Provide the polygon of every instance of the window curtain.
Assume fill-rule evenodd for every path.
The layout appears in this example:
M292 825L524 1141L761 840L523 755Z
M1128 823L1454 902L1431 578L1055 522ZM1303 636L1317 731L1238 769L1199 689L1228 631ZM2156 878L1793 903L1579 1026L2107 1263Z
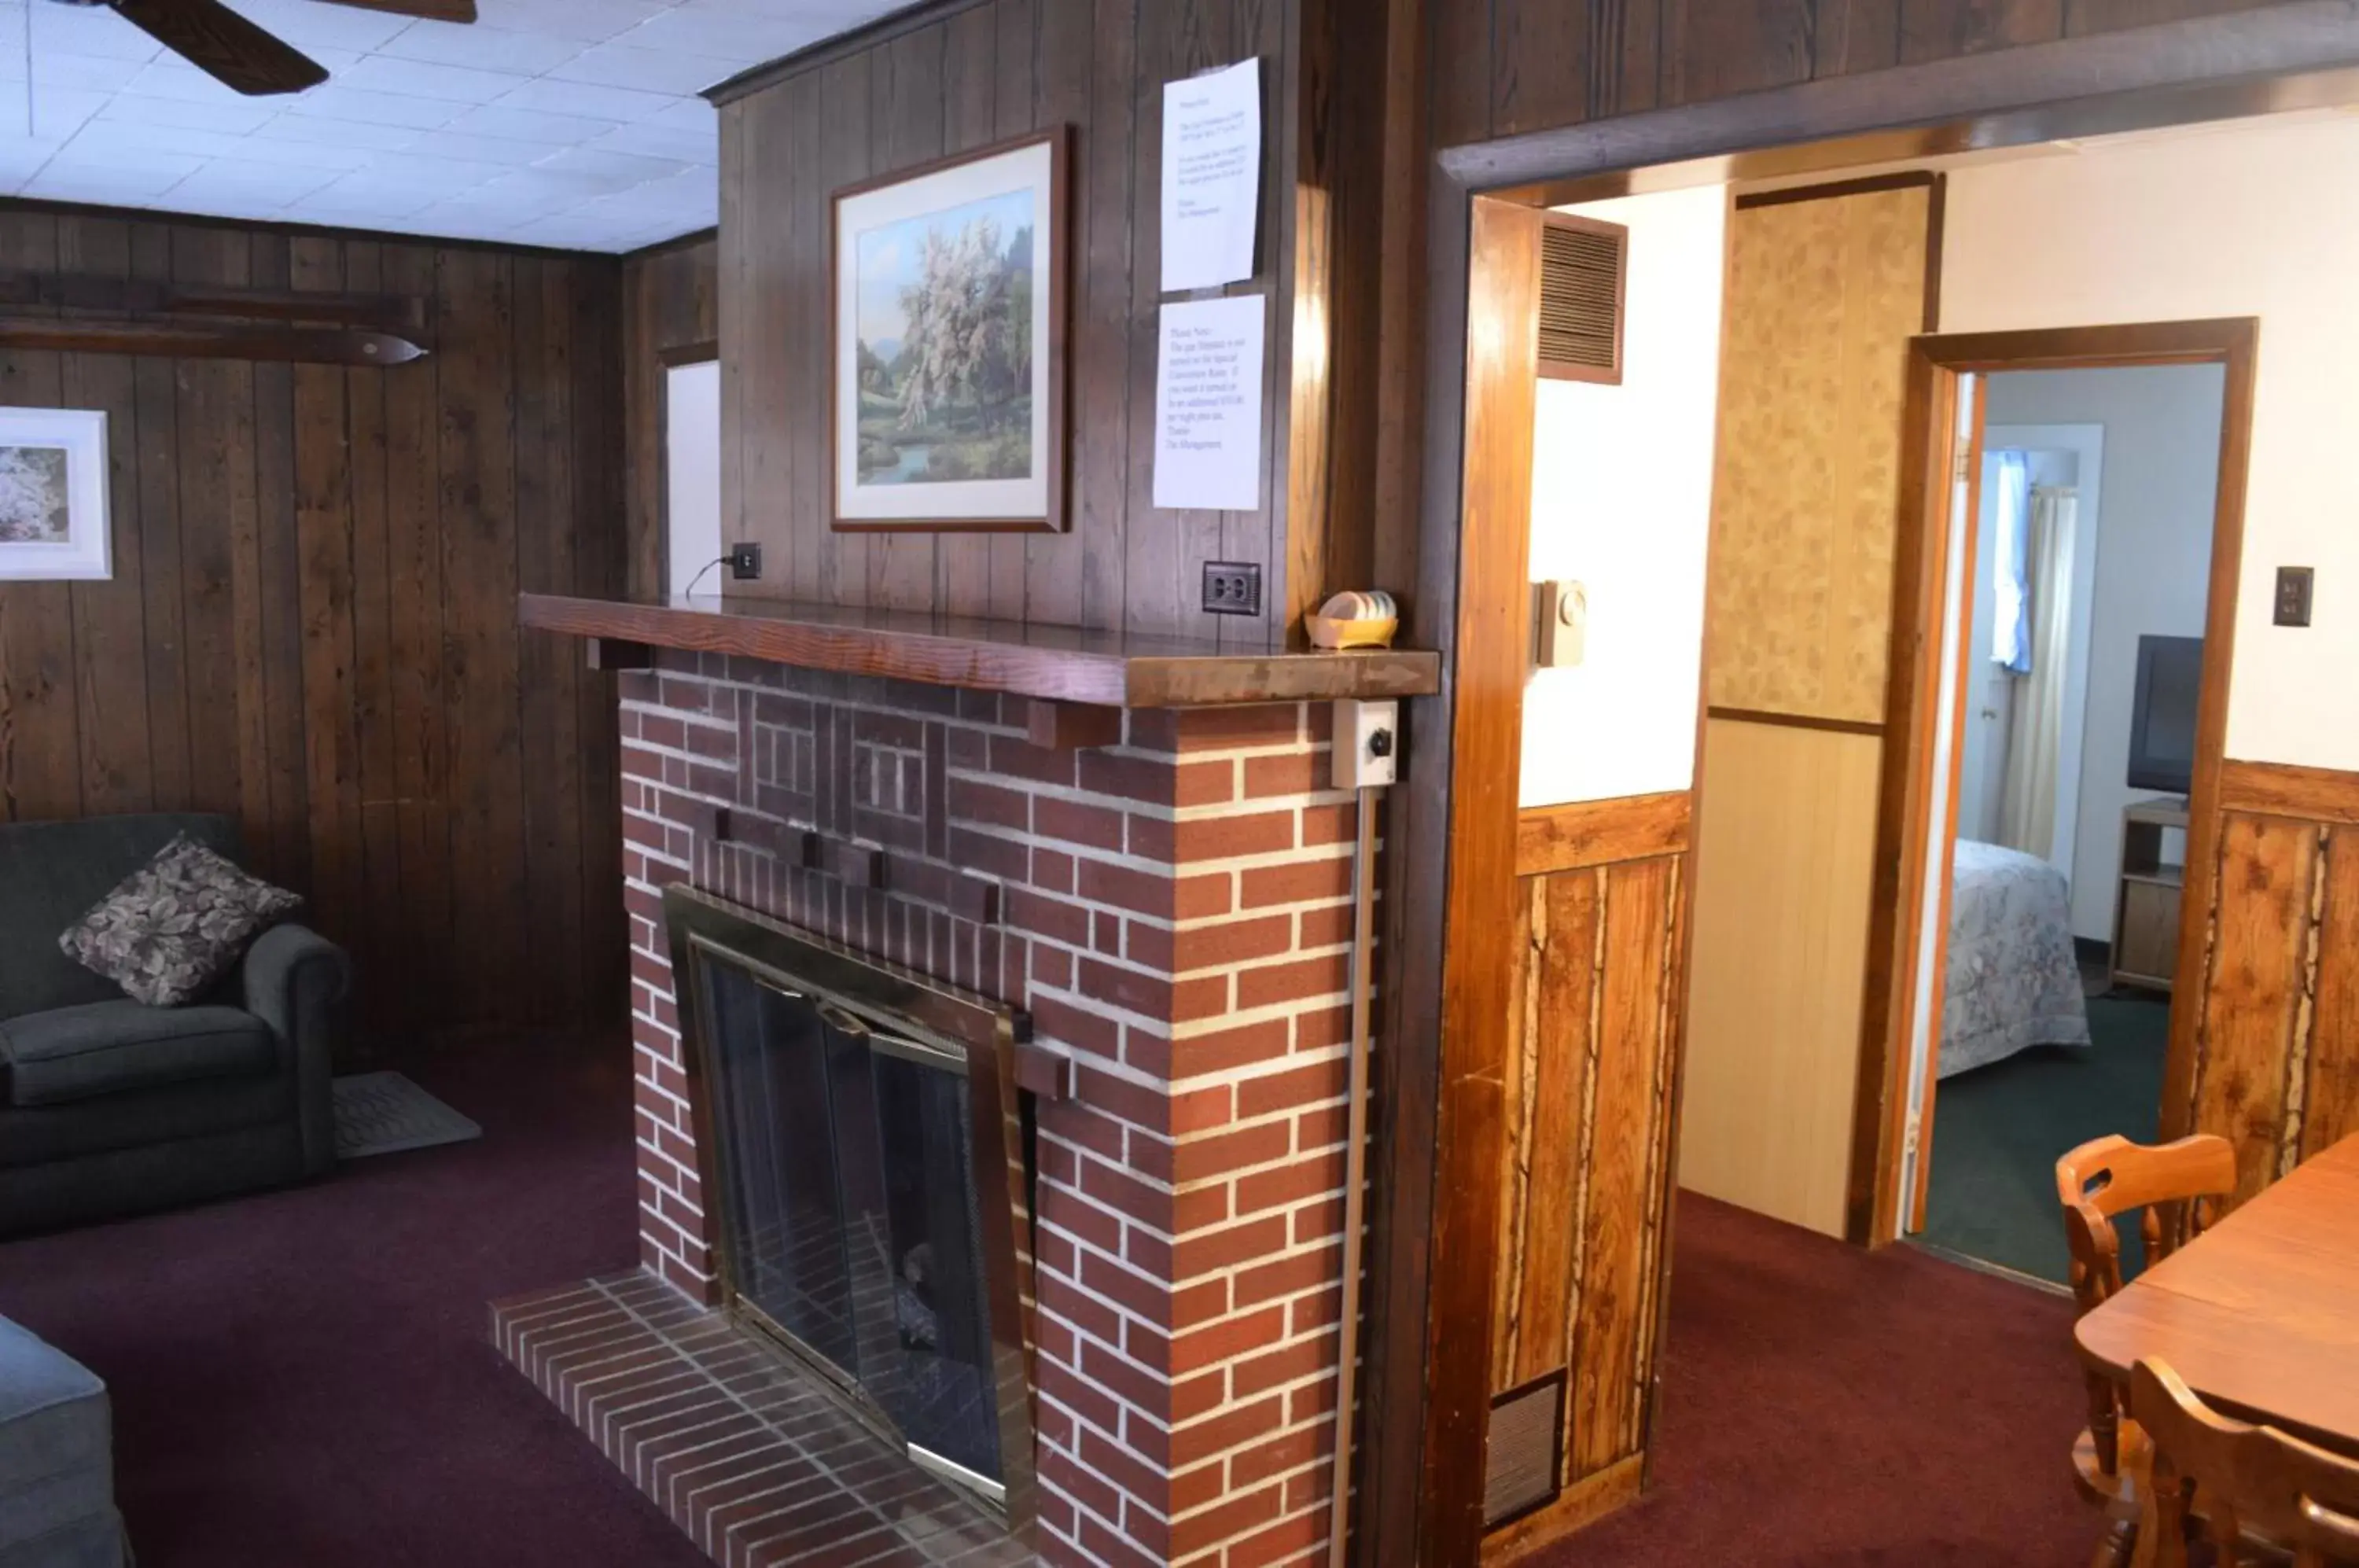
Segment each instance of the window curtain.
M2028 460L2022 452L2006 451L1996 453L1995 537L1993 542L1995 607L1991 660L2019 675L2030 672L2032 646L2029 533L2031 488Z
M2059 768L2063 739L2064 690L2070 659L2070 604L2076 525L2076 495L2071 488L2040 486L2029 491L2025 533L2025 665L2017 675L2001 804L2000 840L2005 845L2046 859L2053 854Z

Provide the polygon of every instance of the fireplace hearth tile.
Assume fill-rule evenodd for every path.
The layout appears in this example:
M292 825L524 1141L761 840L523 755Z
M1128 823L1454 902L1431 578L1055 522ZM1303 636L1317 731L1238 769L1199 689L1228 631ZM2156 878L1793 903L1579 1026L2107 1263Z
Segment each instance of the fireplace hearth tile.
M544 1290L493 1303L492 1337L495 1347L722 1568L1020 1568L1039 1559L1006 1524L961 1491L924 1473L849 1414L810 1379L717 1311L698 1305L648 1274L636 1273Z

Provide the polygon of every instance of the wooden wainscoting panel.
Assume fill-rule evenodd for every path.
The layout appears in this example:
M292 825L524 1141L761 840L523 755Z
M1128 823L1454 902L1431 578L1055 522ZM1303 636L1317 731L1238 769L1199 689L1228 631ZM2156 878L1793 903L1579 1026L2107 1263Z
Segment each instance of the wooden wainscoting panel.
M1689 847L1692 797L1687 790L1525 808L1518 816L1517 875L1530 877L1559 870L1684 852Z
M1706 725L1693 960L1690 967L1690 1026L1679 1167L1682 1185L1832 1236L1842 1236L1870 920L1873 830L1883 743L1874 736L1714 719Z
M2190 1087L2183 1108L2185 1126L2228 1138L2238 1150L2240 1198L2251 1195L2308 1158L2359 1129L2359 772L2231 760L2223 766L2215 897L2206 918L2205 962Z
M2307 953L2313 1002L2308 1037L2303 1045L2307 1081L2299 1150L2303 1160L2359 1131L2359 825L2343 824L2332 829L2321 859L2319 891L2311 905L2318 928ZM2359 784L2359 777L2344 774L2345 785Z
M2193 1126L2228 1138L2237 1150L2240 1200L2259 1191L2291 1165L2290 1149L2298 1149L2302 1078L2296 1066L2306 1043L2315 901L2328 829L2318 823L2230 811L2219 833L2221 875L2212 912L2194 1094Z
M1711 704L1873 724L1882 722L1900 465L1907 338L1928 328L1927 258L1939 188L1921 185L1738 207L1730 232L1708 612Z
M2284 816L2340 824L2359 824L2359 773L2296 765L2254 762L2231 758L2223 761L2220 784L2221 810Z
M1688 857L1675 852L1524 876L1518 886L1498 1275L1494 1297L1492 1390L1497 1396L1569 1367L1560 1496L1486 1536L1484 1561L1503 1563L1576 1529L1636 1495L1654 1378L1658 1294L1667 1257L1669 1169Z

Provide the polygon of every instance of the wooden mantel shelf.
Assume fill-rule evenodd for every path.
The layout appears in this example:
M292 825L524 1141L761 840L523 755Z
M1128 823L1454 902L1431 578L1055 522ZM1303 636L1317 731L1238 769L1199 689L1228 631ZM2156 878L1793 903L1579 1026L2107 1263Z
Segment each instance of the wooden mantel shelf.
M613 641L742 656L782 664L1106 706L1156 708L1344 698L1392 698L1430 694L1439 689L1439 655L1429 650L1380 650L1244 653L1191 639L778 602L704 598L658 604L527 593L519 595L519 621L525 626Z

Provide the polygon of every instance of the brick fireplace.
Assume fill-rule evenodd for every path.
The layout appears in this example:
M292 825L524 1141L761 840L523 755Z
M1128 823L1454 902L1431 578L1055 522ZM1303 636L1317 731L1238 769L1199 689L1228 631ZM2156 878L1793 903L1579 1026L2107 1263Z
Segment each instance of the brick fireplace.
M625 878L631 926L642 1264L693 1303L713 1301L718 1279L664 915L664 888L678 882L1027 1012L1037 1045L1071 1060L1064 1096L1038 1101L1032 1296L1038 1554L1051 1563L1257 1564L1307 1562L1325 1552L1337 1363L1354 806L1328 787L1324 702L1126 710L1104 745L1041 746L1030 699L658 648L649 668L621 676Z

